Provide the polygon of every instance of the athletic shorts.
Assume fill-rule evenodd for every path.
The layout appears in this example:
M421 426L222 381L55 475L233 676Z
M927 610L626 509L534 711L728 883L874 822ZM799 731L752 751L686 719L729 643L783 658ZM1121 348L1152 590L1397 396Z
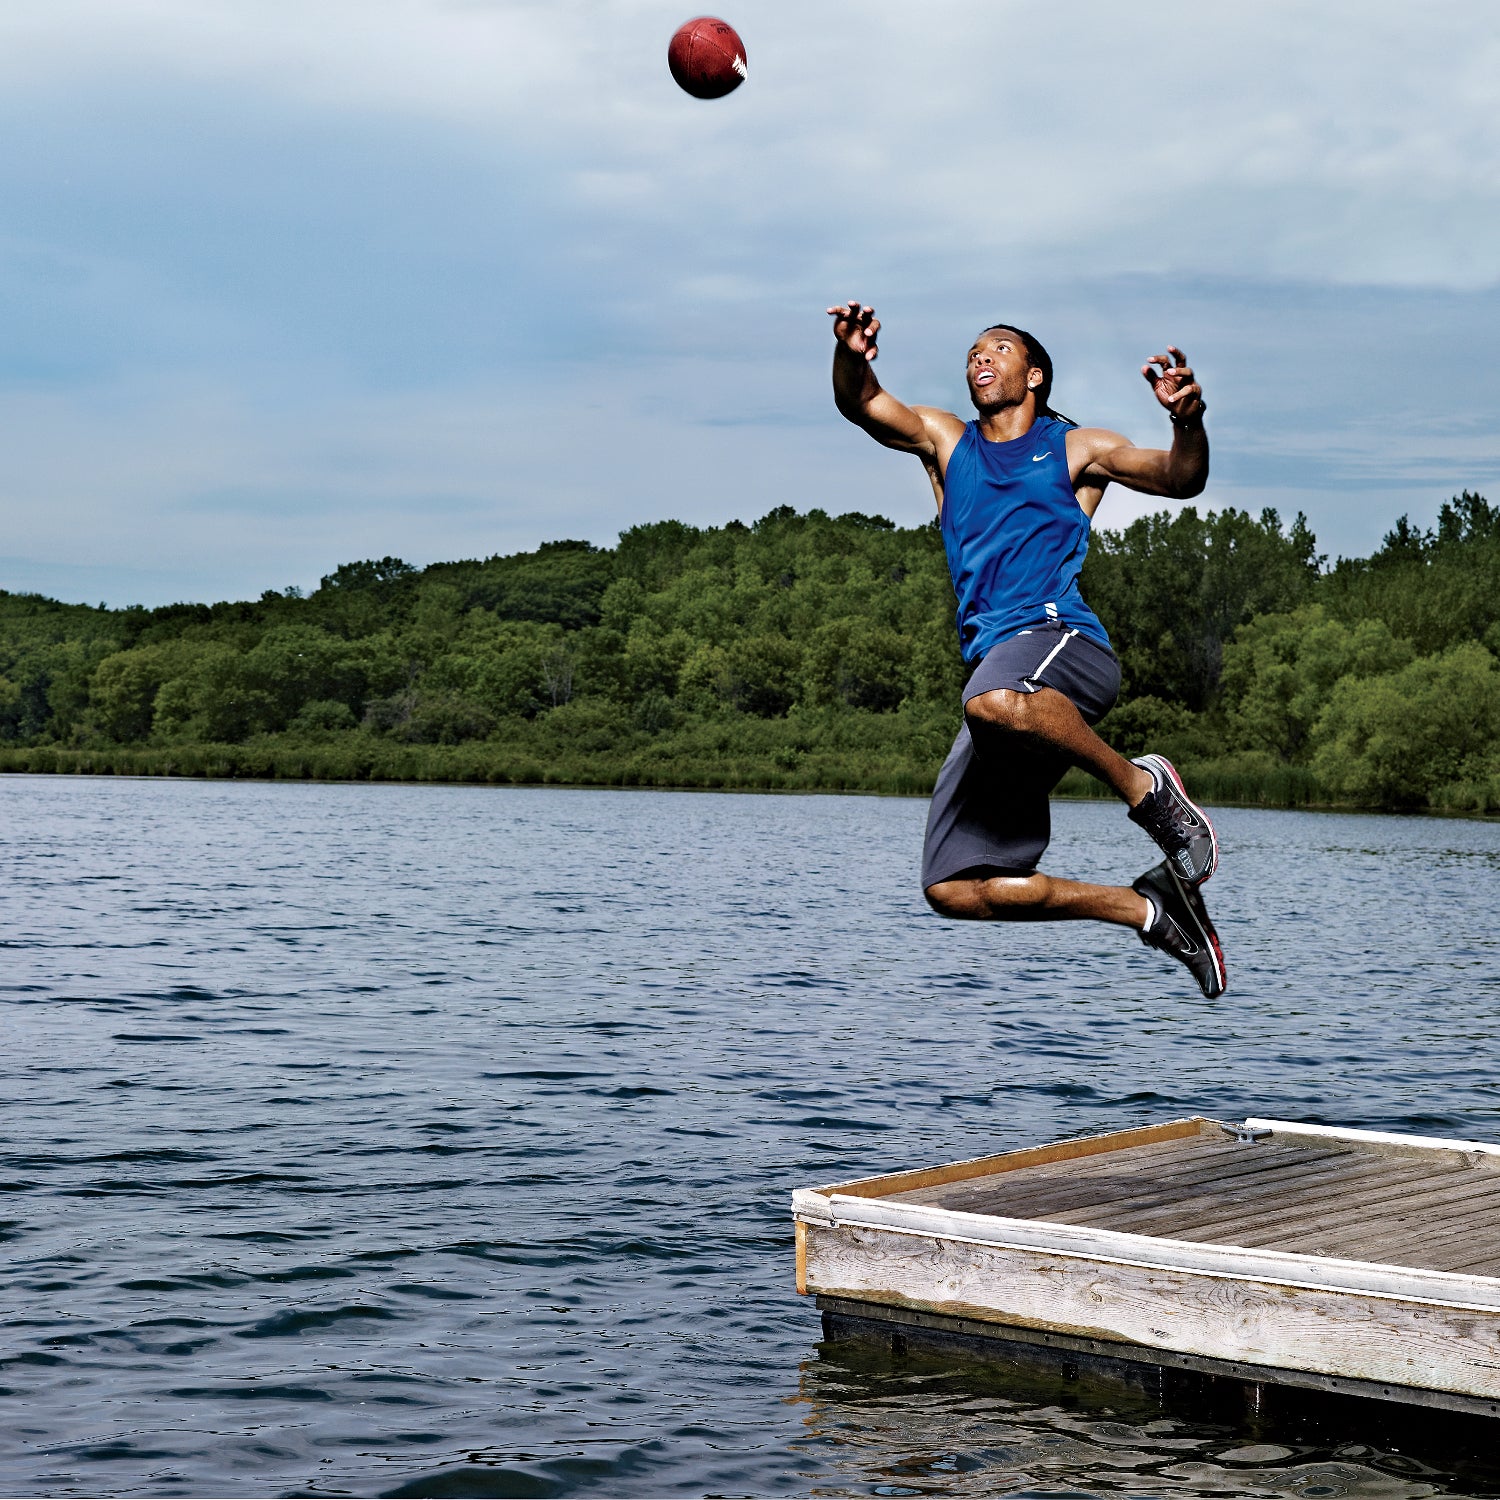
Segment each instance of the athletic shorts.
M1050 840L1050 794L1072 762L1059 752L1032 746L1019 737L998 729L974 739L966 722L939 774L928 818L922 865L923 889L966 872L1021 875L1033 873ZM980 661L963 689L963 701L1000 688L1029 694L1044 686L1065 693L1090 725L1098 721L1117 699L1121 677L1115 653L1061 623L1048 623L999 642Z

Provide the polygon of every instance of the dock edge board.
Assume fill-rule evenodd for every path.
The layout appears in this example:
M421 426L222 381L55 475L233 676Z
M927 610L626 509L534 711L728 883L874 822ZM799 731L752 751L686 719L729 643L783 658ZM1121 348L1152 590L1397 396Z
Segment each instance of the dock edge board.
M1263 1281L1254 1277L1128 1264L1047 1250L916 1235L887 1227L808 1224L805 1236L805 1284L809 1292L912 1310L1257 1365L1500 1399L1500 1310Z
M1254 1281L1293 1289L1337 1292L1500 1314L1500 1279L1290 1252L1163 1238L1043 1220L1017 1219L800 1189L793 1193L793 1217L799 1224L827 1229L884 1229L910 1237L1014 1251L1042 1251L1099 1264ZM805 1234L799 1237L799 1273L805 1270Z
M800 1191L826 1195L837 1193L861 1197L872 1197L936 1186L1010 1170L1083 1158L1138 1146L1198 1136L1233 1134L1233 1128L1204 1116L1192 1116L1153 1125L997 1153L930 1168L908 1169Z
M1268 1384L1500 1420L1500 1400L1409 1386L1258 1365L1159 1349L1151 1346L1087 1338L937 1314L820 1294L815 1302L826 1321L834 1319L830 1342L841 1342L840 1333L868 1342L885 1342L898 1333L920 1346L923 1333L939 1336L934 1342L937 1352L949 1352L956 1343L981 1362L987 1357L1016 1358L1038 1350L1052 1351L1111 1366L1167 1368L1229 1379L1254 1386Z

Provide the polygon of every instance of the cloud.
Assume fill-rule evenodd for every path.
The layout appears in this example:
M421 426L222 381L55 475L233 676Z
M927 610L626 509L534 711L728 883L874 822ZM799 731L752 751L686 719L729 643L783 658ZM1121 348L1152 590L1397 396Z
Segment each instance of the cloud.
M957 356L979 323L1011 318L1044 334L1058 362L1062 408L1149 441L1158 429L1135 367L1169 338L1187 347L1209 383L1217 503L1305 507L1331 550L1363 551L1403 508L1426 515L1447 492L1493 482L1495 384L1483 335L1497 313L1492 244L1500 227L1500 118L1489 103L1500 45L1478 0L1414 10L1385 3L1226 3L1196 14L1088 0L1069 3L735 0L751 63L748 85L713 106L685 98L666 79L665 41L684 14L676 0L382 0L14 0L0 11L0 202L0 518L8 536L0 586L19 587L61 565L119 570L120 587L218 595L304 581L355 555L473 556L566 534L606 541L622 526L669 513L705 523L789 503L923 518L930 500L914 465L876 449L831 413L823 307L832 297L867 296L889 320L881 369L902 395L963 407ZM1112 497L1105 515L1116 522L1154 503Z
M226 111L316 113L333 120L400 121L449 131L470 152L508 160L520 144L583 204L606 205L639 231L682 225L694 208L724 227L774 239L799 223L835 238L842 219L871 245L929 256L1032 248L1079 274L1146 272L1197 262L1199 271L1460 286L1490 282L1494 270L1464 231L1492 227L1500 189L1500 120L1490 103L1500 44L1481 0L1459 0L1426 9L1338 0L1312 7L1280 0L1220 5L1186 25L1178 11L1089 0L1060 5L929 0L919 15L903 0L863 0L856 19L836 0L747 0L736 17L750 45L752 84L717 106L688 101L665 82L662 54L681 7L652 0L603 6L582 0L488 3L324 0L294 7L261 0L17 0L0 19L0 78L14 96L96 100L118 90L216 90Z

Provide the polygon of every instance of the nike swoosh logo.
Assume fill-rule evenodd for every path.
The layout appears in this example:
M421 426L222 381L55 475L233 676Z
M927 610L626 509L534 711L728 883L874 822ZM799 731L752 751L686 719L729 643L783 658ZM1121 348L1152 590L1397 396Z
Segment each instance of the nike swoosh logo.
M1195 956L1199 950L1198 945L1184 929L1169 917L1167 920L1169 924L1181 940L1186 956Z
M1050 450L1049 450L1041 455L1034 455L1031 462L1039 462L1050 455Z

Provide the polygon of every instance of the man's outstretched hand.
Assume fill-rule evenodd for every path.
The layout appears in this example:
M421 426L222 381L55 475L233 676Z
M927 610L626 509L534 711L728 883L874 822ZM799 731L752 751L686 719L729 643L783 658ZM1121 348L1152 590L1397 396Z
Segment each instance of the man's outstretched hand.
M1174 346L1168 346L1168 352L1151 358L1142 368L1142 374L1152 387L1157 399L1166 410L1174 423L1200 418L1207 407L1200 389L1182 351Z
M827 313L834 318L833 331L836 340L868 363L878 357L877 337L880 324L873 308L852 301L846 304L828 308Z

